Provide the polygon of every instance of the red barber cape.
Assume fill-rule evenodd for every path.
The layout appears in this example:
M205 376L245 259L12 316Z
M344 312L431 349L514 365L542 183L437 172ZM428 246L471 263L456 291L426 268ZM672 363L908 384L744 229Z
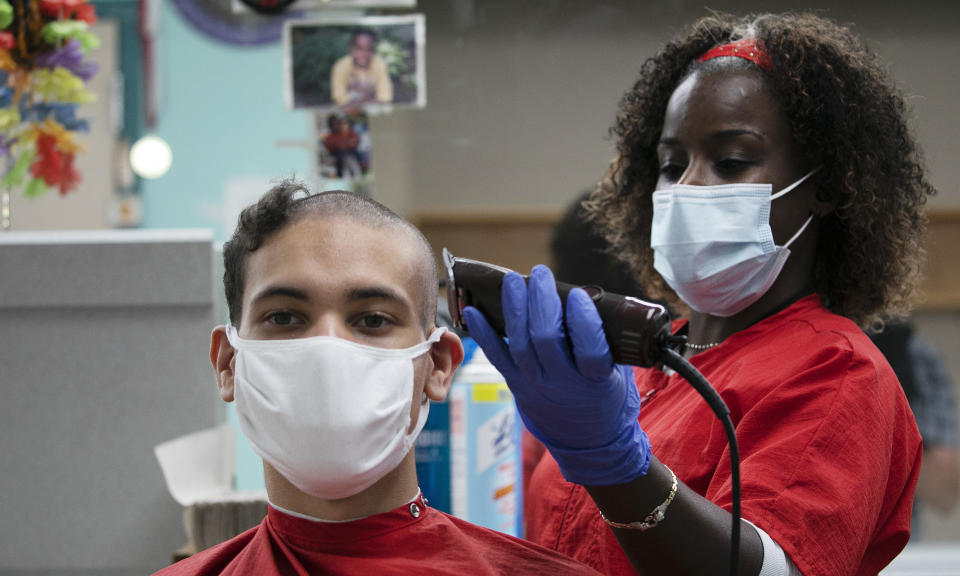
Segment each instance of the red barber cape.
M596 575L595 571L570 559L531 543L471 524L428 507L421 497L415 502L382 514L350 522L326 523L294 517L269 507L267 516L261 524L226 542L190 557L158 572L156 576L269 575L419 575L440 575L463 576L511 574Z
M920 462L921 442L911 410L891 368L863 332L848 319L829 313L813 295L734 335L716 347L695 355L690 361L709 379L729 407L741 452L742 516L764 530L780 545L805 576L873 576L899 553L908 540L913 496ZM637 369L634 376L643 401L638 420L650 438L653 453L693 490L727 510L731 508L729 452L723 426L691 386L678 376L651 369ZM525 507L528 539L584 562L607 574L634 574L633 569L584 488L564 481L553 458L546 452L532 473Z

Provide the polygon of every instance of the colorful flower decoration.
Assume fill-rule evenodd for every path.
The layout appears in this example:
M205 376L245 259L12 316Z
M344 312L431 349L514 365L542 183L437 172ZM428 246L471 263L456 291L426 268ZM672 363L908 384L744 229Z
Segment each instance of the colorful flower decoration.
M89 51L98 46L99 40L88 28L96 19L94 7L85 0L0 0L0 175L0 189L22 188L25 196L41 195L51 188L58 188L62 196L76 189L81 177L74 165L76 155L82 151L74 134L89 131L89 122L76 116L78 107L95 99L85 85L97 71L97 63L88 59Z

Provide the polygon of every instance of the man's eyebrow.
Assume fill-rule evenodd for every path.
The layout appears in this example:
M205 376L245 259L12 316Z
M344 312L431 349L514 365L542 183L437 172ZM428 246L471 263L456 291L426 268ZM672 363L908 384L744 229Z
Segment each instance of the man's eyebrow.
M309 296L305 291L287 286L268 286L253 297L250 302L256 302L270 298L281 296L303 301L309 301Z
M348 291L347 296L348 300L368 300L372 299L385 300L391 300L405 303L407 300L400 292L392 288L385 286L371 286L365 287L354 288Z

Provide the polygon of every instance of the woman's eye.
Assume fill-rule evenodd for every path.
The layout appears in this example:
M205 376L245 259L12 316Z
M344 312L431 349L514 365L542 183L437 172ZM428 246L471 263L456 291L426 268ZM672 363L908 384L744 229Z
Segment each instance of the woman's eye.
M669 163L671 164L663 164L660 169L660 173L661 177L669 181L676 181L681 178L685 169L682 165Z
M749 161L739 159L729 158L718 161L715 165L718 173L724 175L733 175L741 173L748 168L751 164Z

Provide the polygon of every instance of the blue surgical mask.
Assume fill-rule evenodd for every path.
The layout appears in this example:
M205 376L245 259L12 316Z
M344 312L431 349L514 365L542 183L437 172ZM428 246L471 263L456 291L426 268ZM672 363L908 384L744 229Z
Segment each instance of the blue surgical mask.
M651 246L654 252L654 267L684 302L698 312L724 317L736 315L762 297L776 280L790 253L789 246L806 228L812 219L812 214L795 234L782 246L775 245L769 222L772 201L790 192L820 169L816 168L776 194L772 194L772 184L731 184L712 186L675 185L667 189L654 192Z

